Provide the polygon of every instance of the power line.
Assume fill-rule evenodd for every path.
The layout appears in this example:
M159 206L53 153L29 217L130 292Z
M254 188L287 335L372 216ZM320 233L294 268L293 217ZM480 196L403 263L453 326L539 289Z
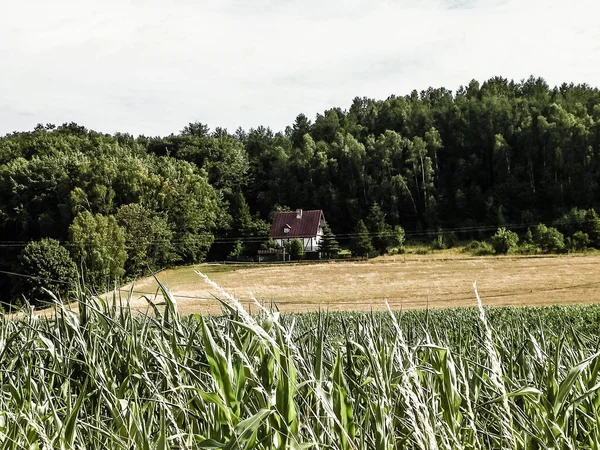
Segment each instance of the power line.
M199 233L186 238L151 240L145 243L146 245L163 246L174 244L199 243L203 243L203 241L210 241L211 245L220 244L233 244L239 241L248 244L258 244L266 242L273 238L266 236L243 235L235 236L215 236L210 233ZM496 225L484 225L480 226L445 228L436 230L416 231L405 231L405 237L414 237L435 236L439 234L456 233L461 233L495 231L500 227ZM13 248L24 247L32 243L38 241L32 240L27 241L17 240L9 240L5 241L0 241L0 248ZM509 229L524 229L539 226L541 222L517 224L506 224L502 227ZM379 232L373 231L367 231L368 237L391 237L397 234L393 231ZM341 240L351 239L366 234L353 232L351 233L345 233L335 234L336 239ZM75 246L87 243L85 240L77 241L56 240L63 246ZM137 248L136 246L126 246L126 249ZM564 223L578 223L573 220Z
M48 281L56 283L68 284L72 284L69 282L47 278L36 276L19 273L8 271L0 270L0 273L16 276L44 281L48 282Z

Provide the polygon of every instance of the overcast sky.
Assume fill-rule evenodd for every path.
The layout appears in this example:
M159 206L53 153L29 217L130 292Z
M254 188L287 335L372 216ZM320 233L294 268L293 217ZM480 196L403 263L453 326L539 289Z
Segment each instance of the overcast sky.
M442 86L454 91L474 78L481 81L497 75L518 81L531 75L544 77L551 86L567 81L600 86L600 3L596 0L413 0L352 0L341 2L329 0L117 0L27 0L10 2L5 0L0 4L0 135L16 130L30 130L38 123L76 122L94 130L111 133L118 131L156 136L177 132L194 120L231 130L266 125L279 132L301 112L312 118L335 105L347 109L356 95L383 99L392 94L404 95L416 90Z

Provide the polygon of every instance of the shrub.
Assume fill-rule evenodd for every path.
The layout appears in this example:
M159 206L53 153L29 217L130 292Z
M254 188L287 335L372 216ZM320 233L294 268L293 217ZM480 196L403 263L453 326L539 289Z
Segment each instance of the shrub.
M528 244L534 244L534 241L533 234L530 228L528 228L526 233L525 236L525 242Z
M244 247L242 241L238 239L235 243L231 252L229 253L228 258L229 259L235 260L242 256L244 252Z
M577 231L572 235L571 240L571 247L575 250L581 251L586 249L590 243L590 240L588 234L581 231Z
M444 233L444 241L447 249L448 248L454 248L458 243L458 239L455 233L454 232Z
M525 241L521 243L516 250L519 254L526 255L531 255L537 253L538 249L537 245L533 243L530 243L526 241Z
M484 241L473 240L464 247L463 251L471 253L474 255L479 256L490 255L494 254L494 250L492 246L488 243Z
M586 212L585 216L585 220L583 230L586 234L587 233L590 241L590 245L596 248L600 248L600 219L598 215L594 209L591 209Z
M288 249L289 254L291 259L294 260L299 260L303 258L304 254L304 247L302 241L299 239L294 239L289 242Z
M404 253L405 249L404 250L405 236L405 230L400 226L395 226L392 230L390 236L388 240L388 248L395 249L395 253Z
M29 301L33 303L43 303L50 301L51 297L45 289L49 290L59 296L63 296L77 284L77 273L76 266L66 249L57 241L53 239L43 239L39 241L29 243L23 250L19 257L20 267L21 272L32 277L23 279L22 286Z
M519 240L517 233L510 231L503 227L502 227L497 230L495 235L491 239L491 244L496 254L506 254L513 249L516 248Z
M561 252L565 249L564 236L555 227L548 227L541 223L536 229L534 241L541 249L544 253L552 253Z
M554 227L560 231L564 235L572 235L576 232L584 229L585 225L585 218L587 211L583 209L573 208L568 212L561 217L553 222Z
M448 233L438 233L435 238L430 245L433 250L440 250L452 248L456 246L458 242L458 240L454 232Z
M433 241L431 243L431 248L434 250L442 250L447 248L445 242L443 234L437 234Z

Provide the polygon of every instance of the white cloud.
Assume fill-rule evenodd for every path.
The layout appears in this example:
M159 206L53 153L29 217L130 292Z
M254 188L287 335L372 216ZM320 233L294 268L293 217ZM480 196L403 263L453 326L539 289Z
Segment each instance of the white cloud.
M532 74L545 77L550 84L574 81L597 85L600 78L600 28L596 20L600 7L588 0L569 2L531 0L521 1L428 0L416 2L386 0L335 2L329 0L294 2L288 0L230 1L69 1L45 2L37 0L0 7L0 133L31 128L38 122L75 122L103 132L123 131L153 135L177 132L188 122L196 120L231 129L263 125L281 130L301 112L311 117L333 106L347 107L356 95L383 98L441 85L452 90L474 78L481 80L497 75L519 80Z

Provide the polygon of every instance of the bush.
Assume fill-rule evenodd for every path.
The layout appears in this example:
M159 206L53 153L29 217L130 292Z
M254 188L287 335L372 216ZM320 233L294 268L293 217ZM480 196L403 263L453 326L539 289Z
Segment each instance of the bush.
M405 230L400 226L395 226L392 230L388 242L388 248L395 250L395 253L404 253L405 249L404 250L405 236ZM392 253L390 250L390 254Z
M430 245L432 250L442 250L446 248L445 246L444 239L442 234L437 234L433 241L432 241Z
M69 253L59 242L53 239L43 239L39 241L29 243L23 250L19 257L20 267L21 272L32 277L23 279L22 286L26 296L31 303L44 303L50 301L51 297L45 289L49 290L59 296L63 296L76 285L78 279L76 266Z
M448 233L438 233L437 235L430 245L433 250L440 250L452 248L457 245L458 240L454 232Z
M447 249L448 248L455 248L458 243L458 239L455 233L453 232L449 232L451 233L445 233L444 236L444 241Z
M525 241L521 243L516 250L519 254L526 255L530 255L535 254L538 252L538 248L536 244L527 242L528 241Z
M584 232L587 233L590 241L590 245L596 248L600 248L600 219L598 215L594 209L591 209L586 212L585 217L585 221L583 229Z
M583 209L573 208L569 213L565 214L559 219L554 222L556 228L565 235L571 235L571 247L579 250L589 246L600 248L600 219L594 209L585 210ZM582 234L586 234L588 242L584 244L585 238ZM575 234L579 232L582 233L575 237Z
M491 239L491 244L496 254L506 254L510 251L517 247L519 239L517 233L507 230L503 226L497 230L495 235Z
M235 243L232 250L228 255L228 259L233 260L237 260L243 255L244 251L244 246L241 240L237 239Z
M494 248L488 243L484 241L479 241L473 240L464 247L463 251L471 253L474 255L479 256L491 255L494 254Z
M536 244L540 247L543 252L548 253L556 253L564 251L565 247L564 236L555 227L548 227L541 223L536 229L534 240Z
M530 244L534 244L534 241L533 234L530 228L528 228L526 233L525 236L525 243Z
M287 249L292 260L298 260L302 259L304 255L304 251L303 242L299 239L294 239L289 242L288 249Z
M553 222L553 226L560 231L563 235L567 235L571 236L576 232L584 229L585 225L585 218L587 211L583 209L573 208L568 212L561 217Z
M574 250L581 251L586 250L589 244L590 244L590 240L588 234L581 231L577 231L572 235L571 240L571 246Z

